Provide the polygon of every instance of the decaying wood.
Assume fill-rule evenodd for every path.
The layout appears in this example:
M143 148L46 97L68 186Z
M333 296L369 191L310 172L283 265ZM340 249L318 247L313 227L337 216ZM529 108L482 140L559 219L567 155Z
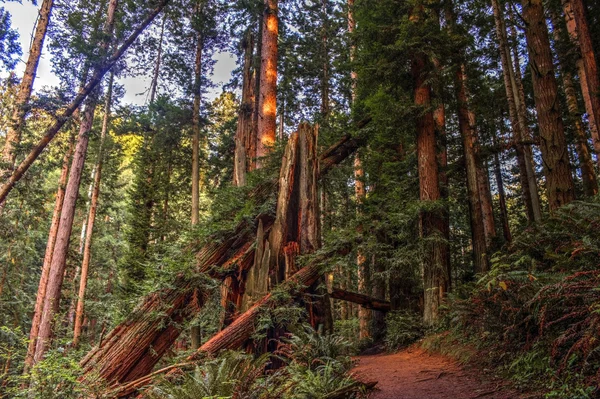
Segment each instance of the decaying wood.
M295 196L293 191L297 185L296 178L296 167L299 155L298 151L299 137L298 133L293 133L290 137L284 154L282 166L279 179L279 189L275 221L272 229L269 235L270 250L271 254L270 268L274 273L277 283L282 282L285 268L284 265L283 248L288 240L288 231L293 228L289 219L290 215L294 213L294 208L297 209L297 204L292 203Z
M127 320L119 325L95 348L82 360L81 365L84 371L83 382L92 383L97 379L110 386L133 387L130 392L145 384L137 385L132 382L150 374L158 361L175 341L181 332L181 325L195 315L201 305L204 293L196 287L198 280L180 277L171 288L149 295ZM269 263L269 257L263 249L259 258L256 233L261 223L264 237L269 237L274 224L273 218L266 215L259 215L253 223L241 222L235 230L211 240L196 255L197 272L221 280L234 276L239 284L232 296L243 294L245 275L260 258L263 265ZM200 348L200 352L212 354L221 349L238 347L251 336L257 315L277 301L269 294L250 307L248 311L235 319L232 324ZM302 287L301 291L313 284L320 275L319 261L324 261L320 256L316 261L302 269L281 286L281 290L292 292L297 287ZM325 159L329 169L357 148L358 142L345 140L326 151ZM277 184L270 180L257 187L250 195L258 203L265 201ZM264 241L265 248L273 247L268 242ZM232 304L240 305L237 299ZM325 173L322 168L319 177ZM289 243L283 240L284 247ZM232 312L232 320L236 315Z
M350 302L358 304L365 308L379 311L386 312L391 310L391 306L390 302L374 298L366 295L345 290L337 288L333 288L329 294L331 298Z
M217 355L222 350L240 348L256 331L255 326L259 316L280 305L283 298L289 298L289 296L296 296L307 290L322 274L325 269L321 265L333 253L326 253L317 257L288 280L284 282L273 292L268 294L255 304L232 323L204 344L194 353L187 358L185 364ZM148 377L141 376L137 379L114 389L113 394L117 397L127 397L152 381ZM172 372L173 368L167 367L164 372Z

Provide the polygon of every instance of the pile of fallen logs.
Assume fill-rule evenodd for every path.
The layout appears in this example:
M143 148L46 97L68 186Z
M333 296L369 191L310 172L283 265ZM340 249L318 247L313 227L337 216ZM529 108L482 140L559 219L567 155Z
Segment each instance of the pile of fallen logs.
M217 241L206 244L196 255L196 268L199 275L225 281L226 327L203 345L182 364L152 372L158 362L178 338L186 321L191 320L204 304L208 293L202 289L202 278L177 277L172 287L149 295L133 312L129 318L120 324L109 334L80 362L84 373L80 380L88 385L97 384L108 387L114 397L126 397L152 382L154 377L190 365L207 356L214 356L222 349L237 349L246 343L253 333L258 316L264 311L277 306L277 291L298 297L308 290L314 291L322 278L324 269L321 265L334 253L326 251L298 270L295 259L300 254L308 254L318 249L319 226L317 182L321 175L353 153L360 144L358 139L347 136L317 158L317 142L318 128L302 123L297 132L290 136L285 152L278 182L268 182L258 186L253 194L258 198L266 198L271 190L278 188L276 215L258 215L252 223L245 221ZM351 293L342 293L338 290L333 292L335 298L355 300L375 309L386 310L389 304ZM327 307L307 301L313 327L327 322ZM326 293L321 292L322 304L330 303Z

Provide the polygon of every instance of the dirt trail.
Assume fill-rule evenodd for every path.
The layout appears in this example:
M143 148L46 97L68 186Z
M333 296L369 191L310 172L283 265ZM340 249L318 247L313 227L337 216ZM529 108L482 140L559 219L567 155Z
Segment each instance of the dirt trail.
M518 399L519 395L502 386L500 382L486 381L475 369L465 369L452 360L441 355L431 354L420 349L410 348L395 354L387 355L361 356L355 359L358 361L354 371L361 381L378 381L376 388L368 398L374 399Z

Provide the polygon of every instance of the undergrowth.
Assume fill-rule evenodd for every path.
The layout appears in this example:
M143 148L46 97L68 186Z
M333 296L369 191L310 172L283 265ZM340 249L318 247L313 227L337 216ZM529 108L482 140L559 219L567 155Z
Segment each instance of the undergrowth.
M600 379L600 237L597 232L600 227L600 203L576 202L561 209L541 224L531 228L519 235L503 254L497 254L492 260L492 270L475 283L459 288L449 300L441 327L449 332L425 341L425 348L436 350L456 342L484 354L477 359L509 377L519 386L530 388L537 386L545 390L547 398L599 398L600 394L596 384Z
M289 334L282 340L276 353L257 357L244 353L229 351L223 353L217 358L204 363L191 374L187 374L178 381L164 382L153 389L150 398L189 399L195 398L226 399L316 399L325 398L330 394L355 384L350 372L352 365L349 355L352 351L352 345L342 337L334 335L321 335L316 333L309 327L305 326L294 334ZM348 393L347 398L360 398L362 393ZM276 368L272 367L273 362L281 362L284 367Z

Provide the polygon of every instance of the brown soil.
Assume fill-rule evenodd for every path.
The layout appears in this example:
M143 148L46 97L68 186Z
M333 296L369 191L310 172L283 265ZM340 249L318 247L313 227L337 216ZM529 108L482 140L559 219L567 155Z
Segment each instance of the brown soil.
M357 364L354 371L358 379L365 382L372 381L379 381L375 389L368 398L372 399L515 399L523 397L508 388L506 382L486 380L481 373L476 370L462 367L450 358L436 354L431 354L419 348L410 348L394 354L388 355L361 356L356 358Z

